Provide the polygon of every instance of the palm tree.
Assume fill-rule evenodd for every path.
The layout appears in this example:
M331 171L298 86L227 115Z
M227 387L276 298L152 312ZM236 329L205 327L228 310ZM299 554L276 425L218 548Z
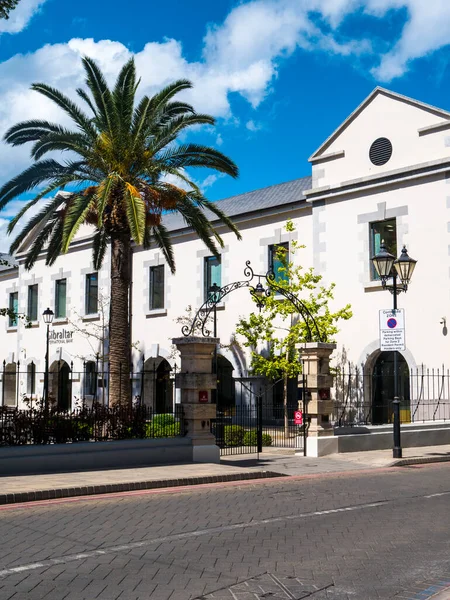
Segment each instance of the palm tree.
M111 245L110 350L110 403L129 403L131 399L128 375L130 370L130 345L129 298L131 247L132 242L145 248L155 245L161 249L171 270L175 271L174 255L169 234L162 221L163 213L177 211L214 255L218 254L218 245L223 246L222 239L205 214L206 208L241 239L239 233L229 218L213 203L207 200L186 172L186 168L204 167L237 177L238 169L230 159L213 148L191 143L177 143L177 136L186 129L199 124L213 125L216 121L210 116L196 113L190 104L173 99L178 93L193 86L188 80L180 80L170 84L152 97L144 96L139 102L135 102L138 85L134 61L127 62L122 69L113 88L108 87L102 72L92 59L84 57L83 62L88 90L76 89L77 95L87 104L88 114L58 90L42 83L33 84L32 89L47 97L69 115L76 128L71 129L43 120L30 120L11 127L5 135L5 140L13 146L33 142L31 155L35 163L0 188L0 210L15 198L35 188L40 190L9 223L8 232L12 232L21 217L40 200L69 186L69 193L57 194L26 224L11 244L10 253L16 252L32 231L34 237L25 261L25 268L30 270L41 253L45 253L47 265L52 265L59 255L67 252L81 224L89 224L94 228L93 243L93 260L96 270L101 267L107 247ZM72 157L63 162L44 157L48 152L69 151ZM182 188L167 181L174 176L184 184Z
M19 1L20 0L0 0L0 18L7 19L9 19L9 14L17 5Z

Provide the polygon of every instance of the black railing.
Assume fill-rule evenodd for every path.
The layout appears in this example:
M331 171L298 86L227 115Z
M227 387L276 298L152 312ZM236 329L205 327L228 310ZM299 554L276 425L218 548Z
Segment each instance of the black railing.
M334 405L333 420L335 427L391 424L393 421L394 378L393 373L373 374L364 373L363 369L356 369L346 368L335 372L335 386L333 391ZM450 421L450 371L444 368L434 369L420 367L410 371L402 369L398 376L400 403L400 418L402 423L421 423L441 421Z
M47 412L40 402L38 407L24 409L0 407L0 446L14 446L18 445L87 442L133 439L168 438L184 435L183 424L184 423L182 405L176 405L174 412L158 414L151 409L143 405L126 407L120 406L108 407L95 404L91 407L86 406L70 411L63 411L52 407Z
M95 404L109 405L111 388L110 381L113 373L108 363L95 360L84 362L81 370L75 370L73 364L62 361L53 362L49 371L49 389L48 394L49 406L63 410L71 410ZM175 380L176 368L163 359L159 359L159 365L155 359L150 359L151 364L143 360L138 371L131 372L121 369L119 373L121 381L125 380L129 382L129 395L134 405L143 405L158 413L170 413L175 407ZM4 361L0 371L0 407L34 408L44 396L45 372L37 370L33 362L24 365L19 362L8 363ZM123 385L118 385L118 404L122 402Z

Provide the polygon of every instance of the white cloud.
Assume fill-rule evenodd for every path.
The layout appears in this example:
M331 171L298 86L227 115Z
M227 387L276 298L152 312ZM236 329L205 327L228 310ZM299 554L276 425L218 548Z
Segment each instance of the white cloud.
M344 57L364 55L371 58L374 65L373 75L384 82L403 74L414 59L429 54L450 42L450 2L446 0L427 2L423 0L254 0L236 5L222 23L212 26L206 31L201 59L194 61L186 60L180 40L169 39L159 42L151 41L134 54L141 79L140 93L152 93L177 77L193 80L194 89L185 93L185 98L193 103L198 111L207 112L222 119L225 126L242 126L232 112L230 99L234 93L246 99L256 109L276 84L279 65L299 48L308 52L320 51ZM0 137L13 123L31 118L45 118L62 122L68 121L58 108L29 88L32 82L44 81L73 96L76 88L84 83L80 57L86 54L97 60L111 82L120 68L133 53L123 44L117 41L76 38L61 44L46 45L32 53L15 56L0 64ZM405 18L403 27L386 51L386 41L364 39L355 28L355 36L344 35L342 26L348 16L365 12L368 18L377 20L388 19L392 11L400 11ZM29 147L10 148L0 143L0 183L18 172L29 163ZM45 0L22 0L9 21L0 22L0 31L20 31ZM254 131L263 125L250 118L246 123L247 130ZM216 137L217 146L223 142L220 132ZM381 46L384 54L376 55Z
M262 124L260 123L258 123L253 120L249 120L246 124L246 128L250 131L252 132L256 132L262 129Z
M28 24L31 19L39 10L46 1L47 0L21 0L18 5L10 14L8 19L0 19L0 33L17 33L23 30Z
M203 181L199 183L199 187L204 194L205 191L216 183L216 181L226 176L222 173L218 173L216 174L211 174L206 177Z

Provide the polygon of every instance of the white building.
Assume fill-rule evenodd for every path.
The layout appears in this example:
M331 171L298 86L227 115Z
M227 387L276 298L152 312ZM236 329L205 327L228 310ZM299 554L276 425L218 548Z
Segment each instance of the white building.
M155 372L155 382L141 390L139 375L134 378L134 392L150 402L158 384L169 399L168 370L176 364L170 338L179 336L181 325L175 320L185 315L187 306L197 309L205 299L205 291L212 282L222 285L244 278L245 261L249 260L256 274L268 271L273 244L288 244L295 238L307 247L297 252L294 259L305 267L312 266L324 277L325 283L336 282L335 301L337 308L351 302L354 317L341 324L336 358L344 357L354 365L363 365L368 382L373 372L388 377L392 357L379 353L378 310L392 307L392 298L373 275L370 258L384 238L392 253L398 255L404 243L410 255L419 261L409 291L399 296L399 306L405 307L407 351L403 352L402 368L416 369L420 365L435 369L448 362L449 341L445 325L450 313L450 113L378 87L311 156L312 176L258 190L220 201L221 208L236 221L244 239L239 243L233 234L223 230L224 246L219 263L175 214L164 220L172 233L177 272L172 276L159 250L133 249L132 332L134 371L140 373L144 355L147 370ZM79 233L68 254L59 258L52 267L46 267L43 256L29 273L23 267L26 245L16 256L18 268L4 268L0 273L0 297L3 303L29 315L34 323L28 330L23 323L5 322L1 335L2 358L5 362L2 403L15 406L23 394L41 394L45 351L45 326L40 315L48 305L57 315L51 327L50 363L53 377L49 387L62 405L69 403L69 395L91 398L107 392L102 377L95 383L105 351L102 340L103 323L98 294L107 299L109 286L109 261L107 257L99 274L92 267L90 230L86 228ZM255 309L247 290L239 290L227 296L217 312L218 334L224 344L230 343L238 318ZM245 354L224 348L220 352L238 377L249 375ZM287 219L294 221L296 232L289 234L283 229ZM20 377L13 375L20 361ZM365 389L374 399L375 390ZM386 385L379 393L389 393Z

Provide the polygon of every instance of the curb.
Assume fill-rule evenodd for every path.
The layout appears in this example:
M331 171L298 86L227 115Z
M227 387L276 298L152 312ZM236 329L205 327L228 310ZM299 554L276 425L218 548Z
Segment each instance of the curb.
M240 481L275 478L280 477L287 477L287 475L270 471L254 471L256 472L186 478L109 484L55 489L39 490L35 491L0 494L0 505L40 501L45 500L93 495L97 495L140 490L168 488L236 481Z
M413 465L420 464L427 464L445 462L450 462L450 455L446 456L426 457L400 459L390 464L389 467L397 467Z

